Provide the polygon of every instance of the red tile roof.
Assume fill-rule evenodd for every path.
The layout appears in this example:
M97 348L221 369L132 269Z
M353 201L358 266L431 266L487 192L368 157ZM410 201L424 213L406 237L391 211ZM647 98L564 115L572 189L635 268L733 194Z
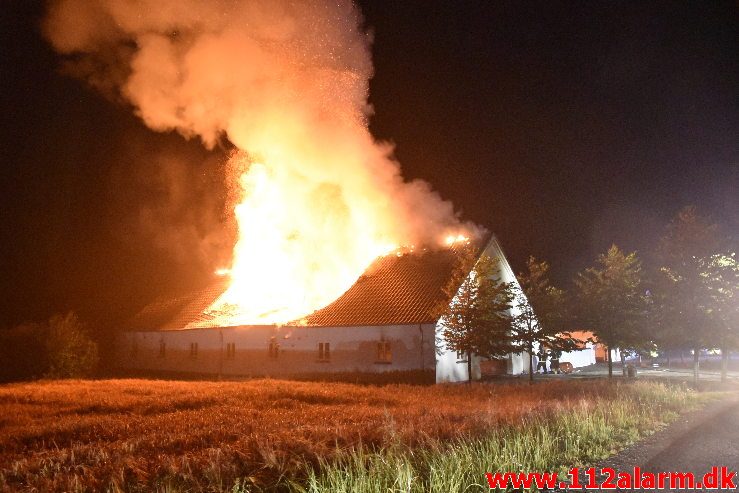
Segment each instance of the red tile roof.
M432 313L436 305L446 297L444 290L452 276L457 257L453 249L441 249L390 254L376 259L352 287L335 301L300 320L294 322L295 325L328 326L405 325L436 322ZM226 279L220 279L206 288L187 296L151 303L126 324L125 330L176 330L195 325L201 327L216 326L204 312L227 287Z
M165 300L158 300L146 306L126 323L125 330L175 330L182 329L192 323L200 325L206 325L210 317L203 312L228 288L228 278L219 278L203 289L187 295Z
M456 261L456 257L451 249L435 251L426 251L402 254L391 254L377 259L347 292L332 303L305 318L304 322L310 326L345 326L418 324L436 321L432 312L437 303L445 298L444 289L450 280Z

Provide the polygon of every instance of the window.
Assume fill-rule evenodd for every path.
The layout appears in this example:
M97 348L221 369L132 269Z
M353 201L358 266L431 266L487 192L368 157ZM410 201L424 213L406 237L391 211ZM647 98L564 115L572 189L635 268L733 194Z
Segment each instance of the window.
M235 357L235 343L231 342L226 344L226 358L229 359L234 359Z
M330 361L330 343L326 342L320 342L318 345L318 361L322 362L326 362Z
M392 363L392 355L390 341L379 341L377 344L377 352L376 363Z
M466 362L467 360L467 352L463 351L457 351L457 362Z
M270 338L269 349L269 357L272 358L276 358L278 357L279 349L279 345L277 342L275 337Z
M159 356L160 358L164 358L166 354L166 344L164 341L160 341L159 346Z
M198 353L198 343L194 342L190 344L190 357L192 358L196 358Z

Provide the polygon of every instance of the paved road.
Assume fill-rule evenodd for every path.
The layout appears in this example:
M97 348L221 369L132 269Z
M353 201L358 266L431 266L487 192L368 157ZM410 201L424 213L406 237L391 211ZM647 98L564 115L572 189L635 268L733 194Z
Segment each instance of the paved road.
M665 471L676 470L693 472L696 476L710 470L712 466L728 466L734 471L739 470L739 404L735 403L724 410L705 420L673 441L670 447L651 458L645 465L644 469L652 471Z
M733 400L710 404L704 410L688 414L672 425L599 465L599 467L611 467L618 471L632 471L635 465L641 467L642 471L658 472L669 471L692 472L699 479L714 466L725 466L734 471L739 471L739 401ZM695 491L693 490L667 489L662 491ZM734 479L734 483L739 483L739 474ZM651 491L638 489L624 491Z
M683 380L689 382L693 380L693 373L692 368L675 368L669 369L665 367L646 367L636 368L640 377L644 377L675 380ZM600 363L598 364L578 369L570 376L577 377L590 377L597 376L599 377L607 375L607 365ZM701 369L699 379L702 382L714 382L720 380L720 371ZM732 370L727 372L727 380L730 382L739 382L739 371ZM618 377L622 375L622 368L619 362L614 365L614 376Z

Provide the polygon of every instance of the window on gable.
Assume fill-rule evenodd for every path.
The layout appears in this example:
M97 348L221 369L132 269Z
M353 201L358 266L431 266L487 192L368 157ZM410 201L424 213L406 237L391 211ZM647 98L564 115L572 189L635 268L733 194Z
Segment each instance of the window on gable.
M225 355L227 359L234 359L235 357L235 343L231 342L226 344L226 355Z
M390 341L383 341L385 340L377 342L377 350L376 361L379 363L392 363L392 357L391 346Z
M279 345L277 342L275 337L270 338L269 349L269 353L268 353L270 358L277 358L279 353Z
M190 357L195 358L197 357L198 353L198 343L194 342L190 344Z
M166 344L164 341L160 341L159 346L159 356L160 358L164 358L166 355Z
M330 361L330 343L326 342L318 342L318 361L326 362Z

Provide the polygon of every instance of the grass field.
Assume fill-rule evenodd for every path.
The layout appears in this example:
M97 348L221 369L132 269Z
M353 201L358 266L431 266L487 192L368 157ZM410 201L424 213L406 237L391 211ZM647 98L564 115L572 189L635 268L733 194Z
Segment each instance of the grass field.
M47 381L0 386L0 491L301 491L469 491L469 484L483 484L483 472L491 470L549 470L591 462L612 453L700 402L697 395L681 387L645 382L609 384L604 381L550 382L530 386L521 384L434 386L389 385L385 386L258 380L243 382L186 382L143 380L104 380L100 381Z

